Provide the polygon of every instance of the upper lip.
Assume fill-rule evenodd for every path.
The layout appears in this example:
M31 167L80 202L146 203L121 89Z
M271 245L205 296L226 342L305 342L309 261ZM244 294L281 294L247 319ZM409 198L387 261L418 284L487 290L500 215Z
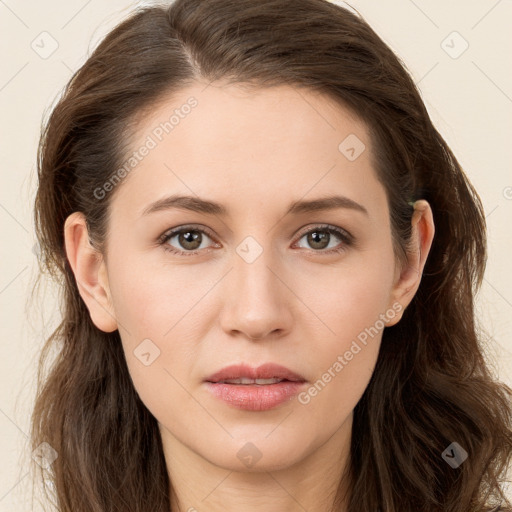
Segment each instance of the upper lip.
M276 378L285 379L291 381L304 382L305 380L300 374L296 373L285 367L274 363L267 363L255 368L254 368L244 364L230 365L204 379L209 382L217 382L230 379L235 379L244 377L252 379L265 379Z

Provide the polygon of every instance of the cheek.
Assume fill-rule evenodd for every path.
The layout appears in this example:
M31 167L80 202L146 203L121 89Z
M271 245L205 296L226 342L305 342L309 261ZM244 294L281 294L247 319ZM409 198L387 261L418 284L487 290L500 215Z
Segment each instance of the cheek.
M316 418L325 418L325 427L334 432L345 420L361 398L370 380L377 361L384 324L379 315L385 314L382 297L377 294L371 295L369 288L346 287L347 295L340 298L339 294L331 298L336 301L330 310L329 316L324 309L324 316L329 324L330 332L315 341L315 350L310 352L310 358L315 368L315 376L302 394L298 396L298 401L304 409L304 413Z
M390 320L394 317L394 310L390 309L389 298L393 277L394 261L392 257L371 258L369 253L365 258L361 258L361 264L339 268L336 272L332 268L324 276L321 293L310 292L305 300L310 308L322 321L321 336L317 336L315 351L310 353L311 361L315 361L316 377L311 386L299 397L299 403L314 416L320 417L325 410L330 410L330 422L333 428L348 415L360 399L370 380L378 357L379 350L386 317ZM322 275L315 275L318 283Z
M180 401L188 398L179 383L185 384L189 372L196 364L201 336L199 319L206 303L202 301L215 284L216 280L206 276L198 280L197 272L178 267L171 269L167 266L152 265L149 258L133 257L124 259L109 272L110 287L121 338L128 368L135 387L141 398L151 410L165 409L169 408L169 399Z
M216 281L215 276L204 275L199 278L196 270L178 265L174 268L170 265L166 264L164 259L156 260L155 258L145 257L144 254L125 259L112 270L111 289L117 319L134 338L153 336L160 340L182 326L178 324L189 314L197 314L197 309L193 309L195 304L214 286ZM194 307L200 309L200 303Z
M349 340L355 338L359 333L372 326L389 307L389 299L392 287L394 264L392 255L383 254L376 251L367 251L363 253L356 253L338 266L312 268L306 269L302 273L305 277L296 281L296 289L297 293L312 312L321 320L323 337L331 344L335 345L345 343Z

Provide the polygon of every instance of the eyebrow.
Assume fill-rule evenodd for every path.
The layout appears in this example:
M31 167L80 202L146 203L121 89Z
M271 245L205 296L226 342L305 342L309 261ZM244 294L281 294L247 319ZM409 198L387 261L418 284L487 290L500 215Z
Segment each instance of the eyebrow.
M156 212L175 208L212 215L223 216L228 216L229 213L226 207L216 202L203 199L198 197L179 195L173 195L153 202L143 210L142 215L143 216ZM307 213L317 211L324 211L342 208L349 209L369 215L367 209L362 205L347 197L338 195L335 195L311 200L299 200L291 203L285 215Z

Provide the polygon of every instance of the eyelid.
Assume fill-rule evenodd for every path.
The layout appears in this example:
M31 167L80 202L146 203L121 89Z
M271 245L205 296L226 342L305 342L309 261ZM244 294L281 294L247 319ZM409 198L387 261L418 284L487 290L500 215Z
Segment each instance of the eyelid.
M167 230L158 237L159 242L160 241L174 235L187 230L195 230L205 232L211 239L217 239L213 233L210 229L205 226L198 224L185 224L175 227L177 228L171 228Z
M328 224L324 224L320 223L318 224L312 223L313 225L309 224L303 228L300 229L297 238L299 239L306 234L316 229L319 230L324 230L331 231L335 232L339 236L343 236L352 242L355 238L346 230L340 227L334 225Z

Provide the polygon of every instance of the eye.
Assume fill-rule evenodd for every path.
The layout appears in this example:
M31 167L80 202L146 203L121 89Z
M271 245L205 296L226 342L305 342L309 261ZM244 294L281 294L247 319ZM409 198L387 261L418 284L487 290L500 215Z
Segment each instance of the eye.
M164 233L159 239L159 243L165 250L175 254L187 256L194 255L205 249L203 242L208 239L214 239L213 235L207 229L194 226L184 226L177 229L173 229ZM339 253L344 251L353 244L353 237L349 233L342 229L331 225L320 225L302 233L299 238L299 241L305 238L307 242L313 250L313 252L324 254ZM332 240L332 234L342 242L341 248L339 245L333 247L329 247ZM174 239L176 239L174 243L181 247L177 247L170 242Z
M324 254L339 253L345 251L353 242L353 237L346 231L331 225L321 225L309 230L300 236L299 241L305 238L307 243L317 252ZM329 245L332 240L332 235L342 241L341 247L337 245L329 247Z
M200 250L204 249L203 243L205 239L211 239L211 238L206 229L192 226L184 227L168 231L160 237L159 242L165 250L178 254L187 256L197 254ZM170 244L171 240L176 239L176 243L180 245L184 250L182 250Z

